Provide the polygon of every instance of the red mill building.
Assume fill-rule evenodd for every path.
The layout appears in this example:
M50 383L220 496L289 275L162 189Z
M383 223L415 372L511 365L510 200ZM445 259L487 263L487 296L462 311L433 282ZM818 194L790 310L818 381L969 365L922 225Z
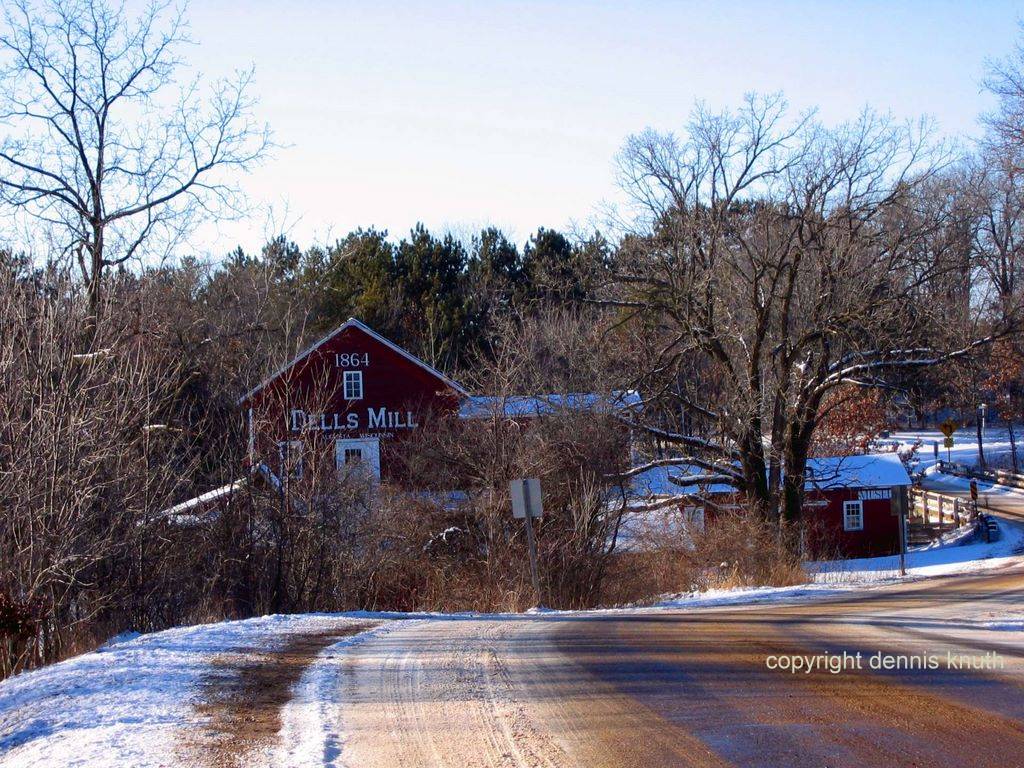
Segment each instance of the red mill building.
M293 474L301 473L303 451L310 440L332 443L337 467L359 461L378 478L388 476L388 443L417 428L432 416L455 411L470 395L459 384L373 331L360 321L352 318L238 400L248 419L250 457L277 460L271 462Z
M519 421L564 407L583 410L604 407L627 410L641 404L636 392L617 393L611 400L600 395L578 394L501 398L471 395L459 384L352 318L238 400L248 420L250 464L279 488L281 479L301 477L313 454L333 460L337 469L355 465L377 478L394 479L394 468L389 466L389 447L438 416L456 413L463 418L487 417L498 411L504 418ZM809 463L805 512L813 530L824 530L847 556L887 554L896 550L899 520L891 513L892 499L902 495L910 481L898 457L893 455L814 459ZM686 488L668 480L667 467L657 466L633 479L630 496L646 501L686 495ZM192 511L197 506L219 503L246 481L240 480L166 510L172 516ZM716 488L702 488L694 500L679 502L681 511L703 509L704 502L714 505ZM733 490L717 489L731 497ZM622 448L628 452L628 436Z

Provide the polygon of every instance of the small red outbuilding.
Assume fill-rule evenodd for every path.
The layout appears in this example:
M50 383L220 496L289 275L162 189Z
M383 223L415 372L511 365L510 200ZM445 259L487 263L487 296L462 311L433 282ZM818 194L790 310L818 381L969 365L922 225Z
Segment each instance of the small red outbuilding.
M805 551L812 557L860 557L896 554L899 550L900 504L905 504L911 480L899 456L893 453L809 459L805 474L805 497L803 515ZM634 478L633 491L641 507L668 501L684 513L682 525L703 528L706 508L711 517L717 509L737 508L737 493L732 486L719 483L704 485L689 485L679 480L702 474L702 470L692 466L656 466ZM669 509L650 513L652 524L660 524L662 519L673 514Z
M805 521L809 538L805 539L812 554L827 556L834 553L846 557L863 557L895 554L899 551L900 503L905 505L907 491L912 482L899 456L893 453L809 459L805 475Z

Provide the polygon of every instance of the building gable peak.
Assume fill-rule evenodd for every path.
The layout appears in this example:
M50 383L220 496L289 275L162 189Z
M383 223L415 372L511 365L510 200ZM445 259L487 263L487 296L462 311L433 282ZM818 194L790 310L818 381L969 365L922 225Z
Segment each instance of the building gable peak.
M457 382L375 331L357 318L350 317L338 327L301 352L280 368L238 399L237 404L242 405L282 376L346 330L355 329L390 349L405 359L421 368L462 397L468 397L469 393Z

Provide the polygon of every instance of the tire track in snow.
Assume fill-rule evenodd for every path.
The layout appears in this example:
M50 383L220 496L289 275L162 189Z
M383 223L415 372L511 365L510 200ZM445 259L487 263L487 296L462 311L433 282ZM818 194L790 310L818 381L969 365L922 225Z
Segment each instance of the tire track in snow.
M268 765L295 768L333 768L344 765L342 759L345 739L341 724L341 709L345 703L340 694L344 660L353 647L390 633L395 627L391 622L383 624L364 623L361 630L324 647L308 664L291 689L289 701L282 707L276 748L270 754Z
M285 724L284 713L293 697L293 689L324 647L334 644L342 637L356 634L373 627L374 623L341 619L333 628L291 633L284 637L279 647L270 647L257 650L251 648L224 654L214 661L214 671L206 676L202 686L205 692L194 708L201 721L201 727L187 732L182 739L181 750L184 763L227 768L250 765L271 749Z
M554 768L568 764L564 750L548 735L543 723L532 715L528 703L520 700L516 687L504 650L512 642L510 621L480 619L418 621L415 626L405 626L379 641L363 643L346 658L344 726L348 731L346 746L340 765L370 768L377 766L499 766L503 768Z

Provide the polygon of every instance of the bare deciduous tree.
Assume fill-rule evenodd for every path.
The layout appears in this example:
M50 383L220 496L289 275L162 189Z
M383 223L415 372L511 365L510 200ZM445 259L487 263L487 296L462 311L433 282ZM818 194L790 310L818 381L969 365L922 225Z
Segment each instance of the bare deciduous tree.
M942 191L943 157L922 126L902 126L867 112L848 125L828 130L805 115L792 122L781 97L749 97L737 113L712 114L698 110L684 137L647 132L629 139L621 156L622 185L637 206L639 223L620 251L618 282L607 303L621 307L660 342L641 387L671 420L638 425L674 449L677 464L702 468L703 475L685 482L729 482L755 501L766 515L798 520L801 511L804 470L816 428L837 387L885 387L893 371L918 369L966 356L1008 330L1003 326L984 329L981 314L958 311L955 323L943 322L950 303L932 301L938 291L969 284L970 238L958 196ZM706 437L682 426L682 412L705 426ZM965 302L970 291L951 292Z
M189 41L181 12L168 14L166 4L152 3L137 20L103 0L49 0L39 7L24 0L16 0L6 7L0 43L0 122L8 134L0 143L0 193L7 203L52 227L67 255L73 256L86 284L93 317L100 308L103 279L107 269L143 255L148 245L173 239L196 224L201 215L215 211L222 215L240 210L241 200L226 171L250 168L270 147L270 132L252 122L249 71L205 91L197 78L174 92L183 63L178 51Z
M988 150L994 152L1010 163L1017 172L1024 170L1024 43L1019 41L1010 55L990 62L984 87L998 99L997 109L982 117L988 130L984 143Z
M0 322L4 329L0 343L0 591L15 601L39 607L37 633L24 645L4 647L0 630L0 677L22 666L51 661L126 625L149 629L168 620L167 602L182 600L165 582L181 575L165 545L167 540L160 513L181 489L189 487L199 464L193 448L202 430L189 430L180 392L189 380L188 364L165 345L167 329L149 327L145 333L125 332L134 323L149 325L149 318L105 317L96 325L96 351L78 353L79 331L89 309L83 295L55 268L34 271L22 260L0 253ZM143 312L147 302L139 290L119 285L121 296L134 293Z

